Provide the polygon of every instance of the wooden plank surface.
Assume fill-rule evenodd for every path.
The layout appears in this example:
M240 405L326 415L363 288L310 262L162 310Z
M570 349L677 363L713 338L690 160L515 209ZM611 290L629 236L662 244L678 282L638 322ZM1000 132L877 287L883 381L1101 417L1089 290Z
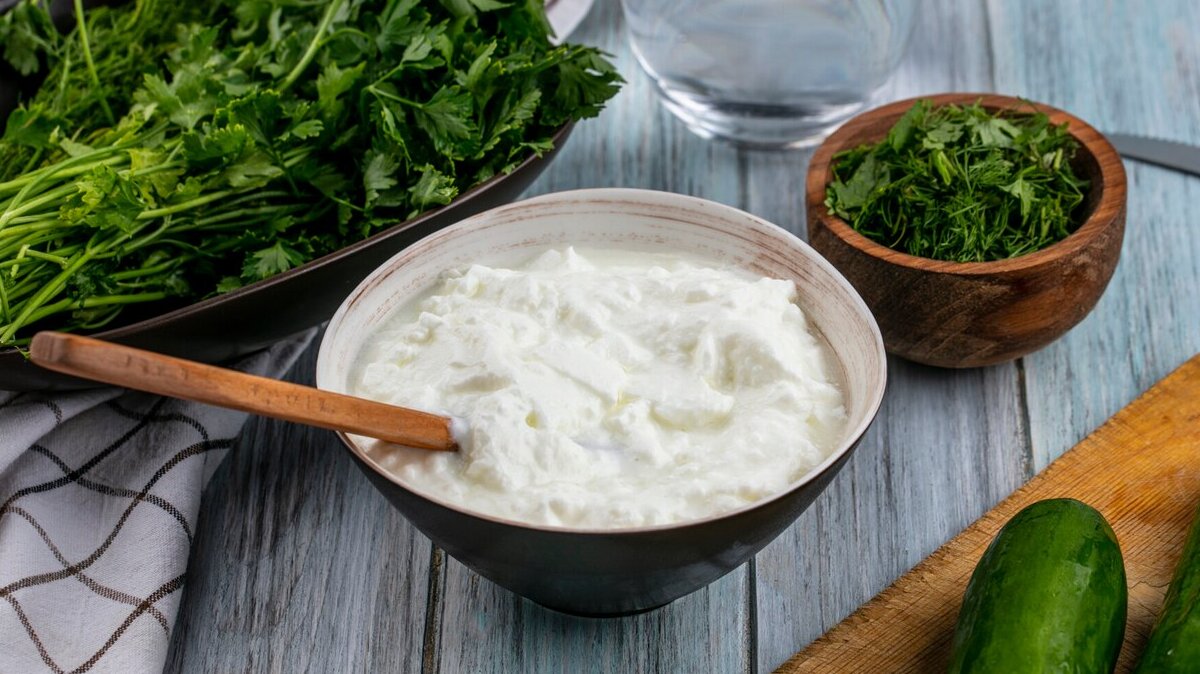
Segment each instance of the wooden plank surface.
M363 477L333 433L265 419L252 419L205 492L182 604L165 670L181 672L419 672L423 661L431 544L416 532ZM295 381L312 382L316 349L309 349L288 378Z
M1107 291L1089 317L1059 341L1024 359L1035 469L1040 469L1200 348L1200 238L1197 234L1196 204L1200 204L1200 178L1134 161L1126 161L1129 185L1126 236L1120 262ZM1096 2L1092 0L1059 0L1051 2L992 0L988 6L993 33L997 90L1024 96L1072 111L1100 129L1156 136L1200 145L1200 3L1183 0L1164 2Z
M1129 588L1128 624L1117 672L1130 672L1152 627L1200 499L1200 356L1196 356L1124 409L1045 470L842 623L779 668L779 674L800 674L806 672L943 672L949 661L949 648L962 595L977 562L1000 528L1023 507L1042 499L1064 497L1080 499L1098 509L1114 527L1123 554Z
M497 588L430 547L363 479L328 432L254 420L206 493L168 671L677 672L769 672L897 578L1182 360L1200 349L1200 242L1190 210L1200 199L1200 180L1130 163L1130 209L1126 248L1111 287L1091 316L1063 340L1019 363L971 372L944 372L893 360L885 408L851 462L805 515L746 567L660 611L621 620L585 621L549 613ZM1102 128L1143 131L1200 143L1200 47L1194 38L1200 6L1189 0L1091 2L1087 0L927 0L899 74L881 95L887 99L954 88L1027 95L1075 112ZM610 50L630 84L598 119L580 123L567 147L529 193L593 186L631 186L691 193L750 210L797 233L804 233L802 179L809 154L745 152L694 137L658 106L653 86L638 68L626 44L617 0L600 0L573 38ZM311 383L312 351L291 378Z
M600 621L570 617L545 610L490 583L451 558L445 563L437 639L439 656L436 672L682 672L686 671L743 672L751 669L746 568L740 568L708 587L661 610L625 619ZM602 186L649 187L699 196L730 204L738 203L737 156L733 148L696 137L658 106L653 85L640 71L625 41L619 4L601 0L571 39L599 45L611 53L628 83L597 121L580 124L566 149L530 193Z
M758 671L769 671L846 616L1027 479L1027 435L1015 364L964 372L936 370L892 358L889 364L889 388L878 418L847 466L810 510L754 559ZM925 3L906 58L882 97L889 100L927 93L992 89L990 53L977 42L988 31L983 4L951 0L934 0ZM745 153L747 200L738 205L804 236L804 179L810 154ZM835 531L854 531L855 535L829 535ZM955 52L964 58L946 58Z

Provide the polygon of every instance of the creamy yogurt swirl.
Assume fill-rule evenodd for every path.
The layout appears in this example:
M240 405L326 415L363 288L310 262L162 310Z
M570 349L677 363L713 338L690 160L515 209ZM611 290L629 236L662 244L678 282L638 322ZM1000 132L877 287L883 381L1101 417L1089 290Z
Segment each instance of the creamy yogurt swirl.
M362 354L353 394L464 418L468 428L458 453L427 452L377 443L369 445L372 458L415 490L488 515L542 525L594 528L618 528L684 522L731 511L782 491L825 459L841 437L845 420L842 398L817 340L809 332L792 281L750 277L746 272L682 257L625 251L549 249L518 269L474 266L446 274L432 293L391 317Z

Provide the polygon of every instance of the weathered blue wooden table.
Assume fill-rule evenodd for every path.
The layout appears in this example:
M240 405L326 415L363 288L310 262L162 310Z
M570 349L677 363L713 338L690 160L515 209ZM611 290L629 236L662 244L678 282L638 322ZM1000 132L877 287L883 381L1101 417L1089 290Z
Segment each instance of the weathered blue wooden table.
M893 360L889 390L880 416L849 464L810 511L752 561L709 587L654 613L605 622L576 619L546 611L485 581L442 553L408 525L360 475L331 433L268 421L252 421L207 492L168 669L186 671L616 672L620 671L717 672L770 671L895 579L1200 348L1200 178L1129 162L1128 229L1120 264L1109 288L1092 314L1062 340L1022 361L977 371L942 371ZM992 91L1029 97L1076 113L1102 130L1144 133L1200 144L1200 3L1075 0L929 0L924 6L905 63L884 96L891 99L942 91ZM573 38L613 52L630 83L600 118L583 123L533 192L596 186L635 186L693 194L737 206L803 235L806 153L754 153L700 140L657 107L651 85L639 70L624 41L617 0L600 0ZM291 376L311 382L314 348Z

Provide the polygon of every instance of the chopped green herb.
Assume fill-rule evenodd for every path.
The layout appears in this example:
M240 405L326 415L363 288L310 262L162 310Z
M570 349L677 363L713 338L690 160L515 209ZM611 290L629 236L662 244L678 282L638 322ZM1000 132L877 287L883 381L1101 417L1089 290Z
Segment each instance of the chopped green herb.
M21 73L43 77L43 84L0 126L0 346L22 346L34 328L85 329L114 321L124 306L166 298L189 299L227 292L302 264L423 211L448 203L463 191L552 148L552 136L565 122L594 116L618 90L622 78L598 50L552 43L541 0L199 0L135 0L82 13L86 21L65 34L54 29L45 0L23 0L0 18L0 55Z
M831 212L848 222L856 231L881 244L919 257L961 262L989 261L1015 257L1039 250L1068 236L1077 226L1088 183L1076 175L1070 162L1079 146L1064 125L1053 125L1043 112L991 114L980 105L933 107L928 100L916 102L879 143L841 152L834 156L833 181L827 186L825 202Z

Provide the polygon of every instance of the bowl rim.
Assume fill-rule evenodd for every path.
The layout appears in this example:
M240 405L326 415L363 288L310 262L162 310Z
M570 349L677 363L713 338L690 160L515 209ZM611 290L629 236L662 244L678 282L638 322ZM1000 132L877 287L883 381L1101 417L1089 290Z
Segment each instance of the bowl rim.
M810 221L817 220L844 243L871 257L892 264L921 271L969 276L1014 273L1053 263L1086 248L1115 224L1126 203L1127 189L1125 170L1119 154L1104 135L1080 118L1056 107L1028 99L992 93L953 92L918 96L900 100L863 112L849 120L823 141L814 153L806 174L807 211ZM1046 113L1053 124L1068 124L1068 130L1079 144L1081 152L1089 154L1099 167L1099 177L1090 189L1099 190L1092 210L1082 224L1065 238L1038 250L1012 258L978 262L956 262L917 256L885 246L858 232L841 218L831 212L825 202L826 189L832 177L833 155L850 147L863 128L882 119L897 119L919 100L928 100L934 105L981 103L986 109L1020 111L1036 111Z
M536 524L476 511L446 500L437 495L424 493L411 488L393 474L368 457L344 432L338 431L337 435L355 459L407 493L459 514L493 523L542 533L599 536L622 534L645 534L703 526L719 520L732 519L786 498L808 484L817 480L852 452L877 416L882 403L888 377L887 358L881 333L873 315L861 297L845 277L827 260L807 243L787 230L764 219L736 208L698 197L663 191L633 188L588 188L547 193L484 211L422 238L375 269L348 295L329 322L318 350L315 375L317 388L321 388L322 361L329 362L333 355L333 341L328 338L362 297L372 293L377 279L390 273L412 251L436 236L448 242L458 230L470 230L496 216L546 203L565 202L604 204L656 201L659 205L687 207L745 221L760 231L786 243L829 276L848 293L856 314L864 320L880 366L864 395L865 401L864 414L855 426L847 430L843 440L825 459L779 492L736 509L702 518L673 523L615 528L589 527Z

